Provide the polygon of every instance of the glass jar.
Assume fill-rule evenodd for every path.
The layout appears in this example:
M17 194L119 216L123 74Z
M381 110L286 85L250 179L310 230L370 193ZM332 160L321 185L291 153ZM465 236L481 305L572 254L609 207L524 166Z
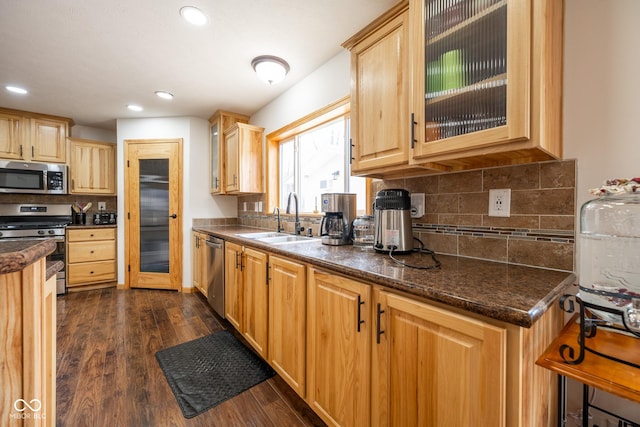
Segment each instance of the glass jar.
M364 250L369 249L373 249L374 237L374 221L373 216L369 215L357 216L353 223L353 245Z
M629 326L637 326L637 309L640 303L634 300L640 299L640 193L624 193L607 195L587 202L581 207L580 224L580 289L579 296L584 301L621 311ZM590 310L597 316L612 323L620 325L623 319L618 315L599 310ZM630 325L635 320L636 325Z

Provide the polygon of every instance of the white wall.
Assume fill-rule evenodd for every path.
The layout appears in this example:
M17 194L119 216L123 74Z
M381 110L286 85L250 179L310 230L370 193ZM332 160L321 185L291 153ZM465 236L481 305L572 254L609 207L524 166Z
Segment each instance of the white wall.
M224 218L237 216L237 198L232 196L210 196L208 185L209 177L208 121L198 118L180 117L176 118L121 119L117 121L118 206L118 259L124 261L124 232L126 213L124 205L124 140L130 139L183 138L183 217L182 221L183 239L183 287L192 287L191 254L191 227L193 218ZM123 285L125 267L124 262L118 264L118 283Z
M70 133L71 137L75 138L84 139L107 142L111 142L115 143L117 140L117 135L116 131L109 130L98 128L91 127L80 125L76 125L71 128Z
M565 0L564 100L564 148L565 158L577 158L577 206L576 219L579 219L579 207L591 198L587 189L598 187L608 178L628 178L640 176L640 147L638 141L640 82L637 75L640 68L640 56L638 51L640 2L636 0ZM598 391L594 402L603 407L612 408L637 421L640 413L640 404L633 404ZM571 384L568 411L573 412L581 407L581 388L576 384ZM604 426L608 425L597 412L593 412L597 417L593 422ZM579 232L579 221L576 221L576 231Z
M251 116L251 123L265 128L266 135L307 115L349 94L350 86L350 57L348 51L344 50L321 66L313 72L273 101Z

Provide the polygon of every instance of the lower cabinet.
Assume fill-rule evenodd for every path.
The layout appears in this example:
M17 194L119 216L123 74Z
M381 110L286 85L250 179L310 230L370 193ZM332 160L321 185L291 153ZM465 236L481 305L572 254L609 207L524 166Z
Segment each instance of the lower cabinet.
M354 280L279 256L225 242L226 317L232 324L328 425L339 426L554 426L557 418L557 379L547 370L535 365L535 361L562 328L563 318L559 306L553 304L531 328L521 327L418 298L395 290Z
M267 360L268 310L267 263L267 253L250 248L246 248L231 242L225 242L225 315L228 321L238 330L261 357Z
M308 287L307 377L307 401L310 406L328 425L339 426L370 426L370 395L371 315L371 286L366 284L310 268Z
M67 232L67 287L69 291L84 289L89 289L113 285L116 280L116 228L78 228L68 227Z
M3 393L0 393L0 425L23 426L55 426L56 420L56 280L55 275L45 282L46 270L46 258L41 258L20 271L0 275L0 321L3 326L0 332L0 346L3 350L1 357L0 381ZM30 408L16 409L21 403L18 399L30 404Z
M471 426L505 426L506 372L506 351L507 333L504 329L376 288L374 292L375 318L374 345L372 355L372 426Z
M243 278L244 326L240 330L243 334L245 338L262 358L267 359L268 315L268 298L269 294L267 284L267 260L268 256L264 252L244 247L244 265Z
M242 246L231 242L225 241L225 256L224 260L225 266L224 270L225 278L225 318L233 325L236 330L241 331L244 326L242 318L243 314L243 302L242 298L243 292L242 274L243 270L242 261L242 254L243 248Z
M207 298L207 252L205 242L207 238L206 234L193 231L192 234L192 260L193 266L192 271L193 279L193 286Z
M306 269L305 265L274 255L269 255L269 267L268 356L268 361L273 368L301 397L305 398L306 350L306 303L307 297L306 282Z

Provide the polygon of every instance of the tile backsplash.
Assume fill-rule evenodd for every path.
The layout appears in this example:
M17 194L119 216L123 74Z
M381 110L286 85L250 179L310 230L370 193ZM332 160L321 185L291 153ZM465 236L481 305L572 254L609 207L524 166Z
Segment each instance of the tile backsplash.
M387 188L405 188L411 193L425 193L425 216L413 220L413 234L429 248L439 253L569 271L574 271L576 190L576 160L566 160L535 163L521 165L390 180L374 180L371 187L372 201L377 191ZM243 210L244 206L255 206L255 202L264 201L263 194L238 197L238 224L275 229L276 221L272 214ZM511 217L488 217L489 189L511 189ZM303 226L312 228L317 235L318 216L304 215L301 220ZM293 225L287 215L284 219L285 227Z
M575 205L576 161L567 160L503 167L402 179L375 181L372 186L372 195L384 188L404 188L412 193L425 193L425 216L413 220L414 236L418 238L429 248L440 253L570 271L574 271L575 227ZM489 189L511 189L511 217L488 217Z
M106 205L105 212L117 212L117 196L87 195L55 195L21 194L8 193L4 194L0 194L0 203L42 204L70 204L77 202L85 205L91 201L92 206L87 212L88 217L92 214L98 212L98 202L105 202Z

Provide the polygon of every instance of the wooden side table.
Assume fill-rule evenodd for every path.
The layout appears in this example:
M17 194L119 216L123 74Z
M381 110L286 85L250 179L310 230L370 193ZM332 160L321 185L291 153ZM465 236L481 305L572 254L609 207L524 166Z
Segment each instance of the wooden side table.
M580 363L569 362L563 358L561 351L570 359L575 359L580 349L579 339L581 332L579 320L580 315L576 314L565 326L560 334L535 363L560 375L559 412L558 426L564 425L565 414L566 378L571 378L583 384L583 395L582 418L584 427L588 427L588 417L589 407L617 418L625 426L640 427L640 421L634 421L623 418L603 408L599 408L589 402L589 387L594 387L620 397L640 403L640 339L635 337L599 328L595 336L584 338L588 343L590 350L584 352L584 357ZM612 355L619 358L623 357L627 363L611 359L602 355Z

